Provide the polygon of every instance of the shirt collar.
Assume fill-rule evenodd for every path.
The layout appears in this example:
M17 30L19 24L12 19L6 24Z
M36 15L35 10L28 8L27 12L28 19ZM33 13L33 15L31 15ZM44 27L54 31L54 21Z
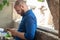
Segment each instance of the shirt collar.
M26 11L23 16L29 15L32 10L31 8L29 11L28 9L27 13Z

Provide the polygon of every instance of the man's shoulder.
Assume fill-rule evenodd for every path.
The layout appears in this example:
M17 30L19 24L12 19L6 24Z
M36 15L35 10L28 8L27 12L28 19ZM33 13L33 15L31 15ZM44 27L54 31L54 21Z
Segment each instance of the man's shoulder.
M37 18L33 15L29 15L25 17L29 19L30 18L36 19L34 18Z

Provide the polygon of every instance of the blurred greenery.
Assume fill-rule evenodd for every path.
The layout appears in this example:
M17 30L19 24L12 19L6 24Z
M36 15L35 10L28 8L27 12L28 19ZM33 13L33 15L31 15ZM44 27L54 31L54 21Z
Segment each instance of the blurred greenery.
M45 0L38 0L39 2L43 2Z
M0 12L2 10L5 5L9 6L9 1L7 0L3 0L1 4L0 2Z
M5 36L6 39L10 39L8 38L12 37L8 32Z
M0 10L4 9L3 8L3 4L0 4Z

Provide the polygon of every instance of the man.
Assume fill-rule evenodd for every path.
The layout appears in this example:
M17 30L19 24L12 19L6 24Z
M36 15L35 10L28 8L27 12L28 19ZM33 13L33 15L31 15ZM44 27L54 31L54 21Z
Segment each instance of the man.
M31 9L29 11L27 4L26 6L26 2L23 0L17 0L14 7L18 14L22 16L22 20L20 26L19 24L19 28L18 31L17 31L10 29L6 29L11 32L11 33L15 38L15 40L34 40L36 30L37 26L36 18L34 14Z

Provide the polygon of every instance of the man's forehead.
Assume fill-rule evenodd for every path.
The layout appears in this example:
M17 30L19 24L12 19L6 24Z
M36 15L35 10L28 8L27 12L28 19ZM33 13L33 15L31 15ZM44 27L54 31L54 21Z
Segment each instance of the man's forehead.
M14 8L18 8L20 6L17 5L15 6L14 7Z

